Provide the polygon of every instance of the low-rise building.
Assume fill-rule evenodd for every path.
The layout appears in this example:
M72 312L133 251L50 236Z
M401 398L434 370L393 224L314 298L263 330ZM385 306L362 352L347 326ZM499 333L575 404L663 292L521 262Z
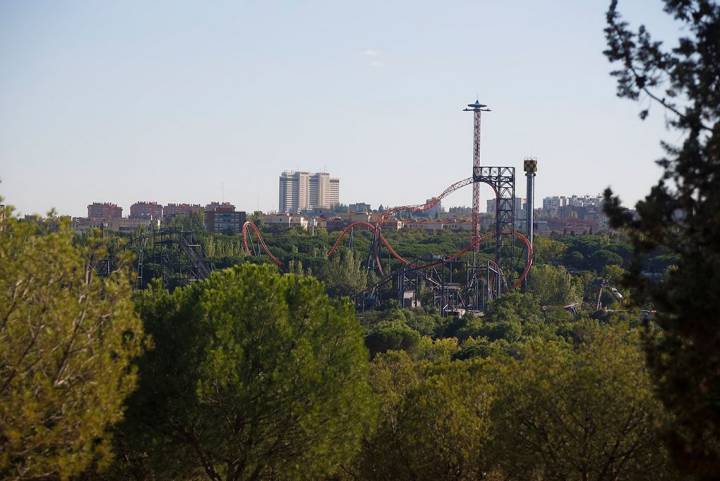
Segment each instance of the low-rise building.
M446 228L453 231L472 231L473 225L471 220L467 219L450 219L445 221Z
M307 230L308 226L308 219L302 216L285 213L272 213L268 214L264 214L261 218L264 225L280 229L289 229L298 227Z
M404 228L407 229L434 231L442 230L446 227L445 221L435 220L413 220L409 221L404 221Z
M71 225L74 231L79 233L83 233L95 228L106 230L110 232L123 233L131 233L141 229L157 229L160 225L160 219L121 218L114 218L107 220L92 219L85 217L76 217L71 219Z
M100 220L93 220L87 217L74 217L71 221L71 225L73 230L78 233L83 233L93 228L102 228L104 225L104 221Z
M106 230L119 233L131 233L141 229L148 230L160 228L160 219L124 218L116 218L110 220L102 225Z

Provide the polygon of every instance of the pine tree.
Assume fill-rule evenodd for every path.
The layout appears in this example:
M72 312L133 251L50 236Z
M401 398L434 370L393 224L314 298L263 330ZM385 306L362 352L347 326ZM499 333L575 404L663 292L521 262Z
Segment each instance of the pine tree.
M614 228L623 228L630 236L634 246L634 263L625 283L634 290L633 297L657 310L654 330L648 330L646 348L659 393L674 417L667 430L667 437L675 457L686 472L695 474L698 479L719 479L720 475L720 280L720 101L720 5L710 0L664 0L664 10L676 20L684 34L669 51L641 25L635 33L620 16L613 0L607 14L607 58L620 66L611 74L616 77L619 97L659 104L669 117L668 127L685 135L681 145L663 144L667 155L656 162L664 169L663 175L644 200L637 203L635 215L623 207L610 190L606 191L606 210ZM651 282L642 275L645 258L662 246L677 257L677 262L662 282ZM645 118L650 110L643 109L639 117Z
M106 464L110 456L107 428L121 419L124 411L123 402L135 385L136 376L129 366L131 359L141 353L143 333L131 300L131 283L126 261L106 277L100 277L94 268L108 256L103 244L98 238L90 238L81 246L73 245L73 234L67 223L52 217L41 223L37 221L21 221L13 217L11 208L1 208L0 213L0 480L66 479L82 471L96 459L100 465Z

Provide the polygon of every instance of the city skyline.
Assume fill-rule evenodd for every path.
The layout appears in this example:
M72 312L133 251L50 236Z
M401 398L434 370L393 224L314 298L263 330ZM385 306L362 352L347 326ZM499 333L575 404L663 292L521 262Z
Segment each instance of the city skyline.
M92 218L91 209L105 209L110 207L119 208L119 212L115 217L134 218L164 218L166 214L171 217L179 213L187 214L192 211L207 211L226 206L236 210L236 205L226 201L220 202L216 200L194 204L182 201L165 203L145 200L135 201L127 206L117 204L111 200L95 201L86 206L85 215L77 216L70 216L79 218L86 217ZM602 195L570 193L547 195L539 199L535 197L534 210L545 210L568 206L599 206L602 202ZM378 212L382 204L361 202L355 203L341 203L336 205L347 206L353 213L368 212ZM292 212L284 212L276 208L258 212L273 214L298 214L302 215L309 214L322 216L326 210L332 211L332 208L315 207ZM450 209L467 210L466 215L469 219L472 207L468 205L458 205L446 206L440 201L432 208L425 211L425 215L432 214L436 212L449 213ZM481 206L481 213L494 213L495 199L486 199ZM526 196L516 196L515 201L517 212L525 210ZM160 208L160 215L149 215L144 212L150 207ZM237 206L237 210L249 213L254 212ZM426 204L433 199L425 199ZM139 211L133 215L134 208ZM70 214L57 213L62 216Z
M245 211L272 210L277 204L277 171L287 169L330 172L343 180L343 203L366 202L387 206L421 202L471 173L472 119L460 109L477 98L494 109L483 120L482 162L486 165L514 165L519 172L525 155L538 158L537 199L558 192L598 193L610 184L629 204L642 197L660 173L651 161L661 156L658 140L676 141L664 128L664 116L655 110L645 123L636 118L641 107L615 98L614 81L607 75L611 67L602 55L605 6L560 2L547 6L524 2L514 6L460 2L442 10L424 2L392 4L373 2L350 9L316 1L303 6L243 4L209 6L200 12L186 4L128 2L111 8L71 2L66 5L3 4L0 8L0 51L5 67L0 78L0 194L21 213L43 213L53 207L63 214L80 216L90 200L111 201L126 207L136 199L197 203L210 199L226 199ZM648 16L639 0L624 5L630 22L642 18L662 36L670 22L657 11ZM467 189L443 201L446 207L471 204ZM559 23L559 9L577 21ZM482 205L491 192L482 190Z

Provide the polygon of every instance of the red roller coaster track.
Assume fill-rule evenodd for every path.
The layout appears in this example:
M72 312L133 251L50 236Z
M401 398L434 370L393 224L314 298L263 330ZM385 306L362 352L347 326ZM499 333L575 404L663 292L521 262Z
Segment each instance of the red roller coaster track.
M253 223L247 220L243 225L242 229L243 247L246 254L253 255L248 244L248 229L251 229L254 233L260 247L278 267L282 267L282 263L269 249L258 227Z
M479 243L488 238L487 234L473 238L468 246L461 250L442 259L423 264L414 264L397 253L381 232L382 225L394 214L398 212L423 212L435 207L444 197L457 190L473 183L473 178L471 177L454 183L447 188L439 195L422 204L410 205L395 207L385 210L376 224L360 221L351 223L342 230L335 242L328 252L326 257L331 257L337 250L341 244L343 238L352 230L357 227L362 227L374 233L393 257L404 265L414 269L425 269L449 260L454 260L472 251ZM244 251L249 255L252 254L248 242L248 230L252 230L260 247L277 266L282 267L282 263L269 249L256 225L247 220L242 229ZM524 269L514 284L514 288L519 287L527 276L533 263L533 249L527 237L516 230L511 234L525 245L527 252ZM379 265L379 258L375 261Z
M450 194L461 188L473 183L473 178L471 177L454 183L448 187L439 195L429 200L423 204L400 206L387 209L382 213L379 224L384 224L391 215L400 212L422 212L433 208L443 199Z

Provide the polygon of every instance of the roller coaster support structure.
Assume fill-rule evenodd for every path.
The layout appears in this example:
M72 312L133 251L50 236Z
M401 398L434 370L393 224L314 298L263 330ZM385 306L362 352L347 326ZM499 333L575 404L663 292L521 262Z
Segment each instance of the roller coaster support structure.
M473 174L474 187L481 182L491 186L496 196L495 229L495 263L500 267L504 256L509 255L508 251L514 246L515 218L515 167L474 167ZM502 293L498 290L498 296Z

